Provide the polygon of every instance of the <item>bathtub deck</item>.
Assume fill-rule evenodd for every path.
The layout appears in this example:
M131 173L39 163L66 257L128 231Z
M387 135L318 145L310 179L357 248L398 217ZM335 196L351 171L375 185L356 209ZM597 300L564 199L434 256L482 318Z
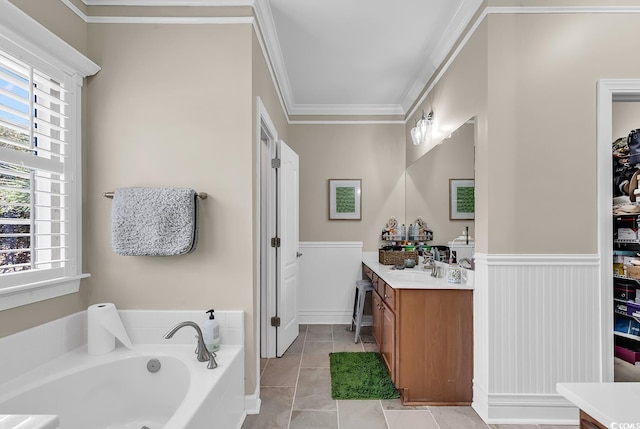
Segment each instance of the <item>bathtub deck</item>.
M59 420L57 416L53 415L0 415L0 427L8 429L16 428L25 429L56 429L59 425Z

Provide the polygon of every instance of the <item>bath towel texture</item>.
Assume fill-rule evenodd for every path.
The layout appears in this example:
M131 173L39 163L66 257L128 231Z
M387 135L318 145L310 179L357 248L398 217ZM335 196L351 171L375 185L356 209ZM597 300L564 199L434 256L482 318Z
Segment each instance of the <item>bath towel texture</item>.
M117 254L125 256L166 256L187 254L195 250L197 239L197 195L193 189L183 188L119 188L114 193L112 208L112 247Z

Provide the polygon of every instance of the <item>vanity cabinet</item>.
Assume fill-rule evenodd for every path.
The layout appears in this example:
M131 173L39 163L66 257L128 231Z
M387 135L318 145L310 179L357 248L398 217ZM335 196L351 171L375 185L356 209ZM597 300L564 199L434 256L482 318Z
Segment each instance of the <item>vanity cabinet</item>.
M469 405L472 399L473 360L472 290L452 289L420 289L394 288L364 264L363 272L373 281L373 335L394 383L400 392L403 405Z
M372 334L376 343L379 347L382 341L382 299L378 293L374 290L372 297L372 316L373 320L372 327Z
M394 383L396 378L395 365L395 315L392 309L385 300L384 292L381 296L376 285L378 282L382 285L380 290L384 291L385 283L376 276L372 301L373 322L372 333L381 354Z
M608 429L595 419L586 413L582 410L580 410L580 429Z

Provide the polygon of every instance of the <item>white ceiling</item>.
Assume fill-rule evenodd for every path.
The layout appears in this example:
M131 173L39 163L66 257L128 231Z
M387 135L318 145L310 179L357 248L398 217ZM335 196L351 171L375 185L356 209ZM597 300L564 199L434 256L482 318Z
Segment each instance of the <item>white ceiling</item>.
M404 115L414 103L435 71L439 67L482 3L481 0L82 0L87 6L250 6L255 9L275 76L286 108L290 115ZM62 0L67 5L71 0Z
M270 46L272 61L282 60L281 67L275 67L289 114L404 114L413 104L436 69L442 62L482 2L477 0L268 0L277 38Z

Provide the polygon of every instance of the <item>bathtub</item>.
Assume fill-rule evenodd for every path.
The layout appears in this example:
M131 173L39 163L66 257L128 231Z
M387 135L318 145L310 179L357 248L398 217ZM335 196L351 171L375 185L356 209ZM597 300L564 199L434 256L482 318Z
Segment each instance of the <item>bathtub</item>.
M67 353L0 386L0 414L53 414L58 415L61 429L215 429L240 428L244 419L244 367L243 346L226 344L217 354L218 368L210 370L206 368L207 363L197 361L193 345L153 345L135 345L134 350L119 348L109 354L97 356L87 355L86 346ZM152 358L160 362L160 369L154 373L148 371L147 364Z

